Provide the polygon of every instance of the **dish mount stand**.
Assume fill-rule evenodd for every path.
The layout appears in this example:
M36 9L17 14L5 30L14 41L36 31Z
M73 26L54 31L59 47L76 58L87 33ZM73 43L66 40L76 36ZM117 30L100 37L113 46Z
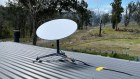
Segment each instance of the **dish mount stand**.
M42 62L46 62L48 60L44 61L46 60L40 60L43 58L55 56L59 56L63 58L58 59L58 61L63 62L69 62L75 64L77 64L79 62L85 64L83 65L92 66L82 61L72 58L68 57L65 53L60 51L59 42L59 40L56 40L57 49L57 53L54 53L42 56L38 57L37 57L35 61L33 61L33 63L37 62L42 63Z

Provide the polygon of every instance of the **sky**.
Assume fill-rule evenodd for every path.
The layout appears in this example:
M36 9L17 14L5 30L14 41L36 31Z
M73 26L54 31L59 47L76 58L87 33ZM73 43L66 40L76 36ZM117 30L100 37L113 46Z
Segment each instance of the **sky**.
M110 13L112 8L110 4L114 1L112 0L86 0L88 4L88 9L92 10L98 12L96 11L100 12L101 10L101 12ZM122 4L123 8L127 8L125 7L127 6L129 2L134 1L135 2L140 1L140 0L122 0Z
M5 5L5 3L9 0L0 0L0 5Z
M99 12L110 13L112 8L110 4L111 2L112 4L113 0L85 0L88 4L88 9L93 10L91 11ZM122 0L122 4L123 8L125 8L129 2L134 1L134 2L139 1L140 1L140 0ZM0 5L5 5L5 2L9 1L7 0L0 0ZM81 0L79 0L79 1L80 1Z

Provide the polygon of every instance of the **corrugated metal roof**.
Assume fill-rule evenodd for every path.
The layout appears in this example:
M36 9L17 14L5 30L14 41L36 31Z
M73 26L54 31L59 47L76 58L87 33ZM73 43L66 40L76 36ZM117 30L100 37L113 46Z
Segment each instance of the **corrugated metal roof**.
M22 78L31 79L36 79L34 78L41 79L140 79L140 63L138 62L131 61L118 59L113 58L105 57L94 55L85 54L73 52L64 51L68 56L76 59L81 60L93 66L93 67L88 66L81 64L83 63L79 63L76 65L71 63L65 62L67 63L61 62L51 62L35 63L31 62L38 56L39 56L56 52L56 50L54 49L46 48L30 45L23 44L19 43L9 42L0 42L0 79L24 79ZM103 70L99 72L95 70L95 67L98 67L101 66L105 67L110 70ZM49 59L53 59L55 58L51 58Z

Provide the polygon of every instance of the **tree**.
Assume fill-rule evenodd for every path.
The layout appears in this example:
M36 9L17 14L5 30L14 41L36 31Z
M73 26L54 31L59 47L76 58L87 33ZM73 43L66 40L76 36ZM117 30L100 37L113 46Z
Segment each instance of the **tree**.
M79 15L80 21L80 25L79 29L83 29L85 27L83 27L86 23L86 26L89 22L91 17L91 13L90 10L87 10L88 4L83 0L81 0L81 2L78 1L76 10L78 15Z
M3 26L4 19L4 15L5 9L4 11L4 6L0 6L0 38L2 38L2 34Z
M128 9L127 7L125 12L124 19L124 23L125 27L129 24L130 20L130 17L128 13Z
M136 21L139 26L140 26L140 2L139 1L135 4L134 9L135 7L135 11L134 11L132 16L135 21Z
M12 26L12 28L13 26L15 30L20 30L22 38L23 37L25 37L25 33L27 33L25 31L27 30L25 26L28 15L28 11L24 8L20 5L22 4L20 4L16 1L11 2L13 1L8 1L7 4L7 6L6 6L8 10L8 14L9 13L7 17L7 21L10 21Z
M39 11L41 9L39 0L19 0L20 3L26 8L27 8L30 14L32 20L33 30L33 45L36 45L37 37L36 32L37 26L36 22L37 23L36 17L37 19L37 14Z
M60 16L65 12L76 12L76 11L82 14L81 10L80 12L76 10L79 10L78 6L79 6L77 2L79 1L75 0L19 0L19 1L28 11L32 20L33 32L33 45L36 45L37 37L36 33L37 27L41 24L43 24L41 23L49 20L47 19L52 19L57 17L54 16L60 15ZM85 6L86 6L84 2L84 0L82 0L81 3L80 7L81 9L85 9L84 5Z
M94 12L92 12L92 16L91 20L94 22L91 23L95 26L98 26L100 23L100 15Z
M33 44L34 45L36 45L37 39L36 31L38 27L39 26L43 23L52 19L59 18L63 18L65 17L61 17L65 12L72 13L73 13L77 16L74 16L74 19L75 20L80 23L82 22L82 24L86 23L87 25L89 22L89 17L90 11L87 10L87 4L84 0L80 1L76 0L13 0L11 3L10 0L9 1L8 5L9 13L10 13L8 21L10 21L12 25L15 29L19 29L23 32L22 33L24 37L26 35L23 33L27 33L24 31L26 30L30 31L30 37L32 34ZM73 18L69 18L72 19L73 19ZM78 19L77 17L78 15Z
M92 15L90 10L87 10L84 17L85 17L84 21L85 19L85 26L87 30L87 26L92 24L91 21Z
M110 22L109 13L105 13L104 15L103 13L101 20L102 18L102 22L104 25L105 26L107 22L108 24L109 20Z
M126 8L125 14L124 17L124 23L126 27L129 23L130 21L130 18L131 20L133 14L136 10L136 7L135 2L131 1L133 2L130 2Z
M5 19L7 19L7 15L8 17L9 15L7 11L7 7L1 6L0 7L0 39L3 38L10 38L11 36L11 26L9 25L10 23Z
M23 6L24 7L29 11L30 16L32 20L33 34L33 45L36 45L37 38L36 31L38 27L42 22L42 20L43 22L45 17L45 19L49 19L47 18L54 14L56 10L56 6L57 6L55 1L57 0L19 0L19 1Z
M121 0L113 0L115 1L111 3L112 9L112 15L111 19L112 23L112 28L117 30L118 28L118 23L121 21L122 15L121 13L123 12L123 7L121 6L122 2Z

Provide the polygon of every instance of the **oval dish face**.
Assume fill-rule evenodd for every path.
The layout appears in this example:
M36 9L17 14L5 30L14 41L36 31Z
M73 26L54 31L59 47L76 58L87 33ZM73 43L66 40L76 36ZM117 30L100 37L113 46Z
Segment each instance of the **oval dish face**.
M74 33L77 29L77 23L71 20L67 19L57 19L55 20L49 21L44 23L40 26L39 27L36 32L37 36L43 39L50 40L58 40L66 37L69 36Z

